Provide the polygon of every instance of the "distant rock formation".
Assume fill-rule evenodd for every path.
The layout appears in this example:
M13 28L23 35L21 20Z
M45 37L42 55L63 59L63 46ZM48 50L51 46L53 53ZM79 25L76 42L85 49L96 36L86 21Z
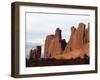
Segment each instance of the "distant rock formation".
M44 54L45 58L49 58L64 59L74 59L80 57L80 58L84 58L85 56L89 56L89 45L90 45L89 41L90 43L89 38L89 25L88 23L88 27L86 30L86 25L84 23L80 23L77 29L73 26L71 28L71 34L70 38L68 42L65 41L65 39L62 39L61 31L58 27L57 30L56 28L55 35L49 35L46 37L45 44Z
M41 56L41 46L37 46L35 49L31 49L30 52L30 59L39 59Z

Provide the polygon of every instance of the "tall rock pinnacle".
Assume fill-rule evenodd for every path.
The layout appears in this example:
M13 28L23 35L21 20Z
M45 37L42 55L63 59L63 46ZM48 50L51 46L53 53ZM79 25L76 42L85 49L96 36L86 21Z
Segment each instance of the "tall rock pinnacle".
M55 55L58 55L62 53L62 49L61 40L62 40L61 35L61 31L58 27L55 32L55 35L48 35L46 38L45 43L44 54L45 58L51 58L49 57L53 58Z

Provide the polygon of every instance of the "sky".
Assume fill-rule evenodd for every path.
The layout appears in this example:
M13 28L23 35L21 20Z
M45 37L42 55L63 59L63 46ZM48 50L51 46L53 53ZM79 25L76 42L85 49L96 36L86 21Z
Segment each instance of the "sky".
M33 13L35 12L31 13L33 12L29 13L30 12L26 13L26 45L30 44L34 44L32 45L37 44L44 45L45 41L47 35L55 34L56 27L57 28L59 27L62 31L62 39L64 39L68 42L69 39L71 34L71 27L73 26L77 28L80 22L87 24L85 25L87 26L90 21L90 16L88 15L89 16L85 15L80 15L74 14L76 15L68 14L58 14L42 13ZM42 53L44 53L44 48L42 48Z
M54 34L57 27L59 27L62 31L62 38L65 38L67 42L69 40L70 32L71 32L70 29L73 25L74 26L77 28L79 23L82 22L86 24L87 25L90 20L90 16L80 15L71 15L67 14L69 15L65 14L67 15L63 14L65 15L61 14L53 14L37 13L27 13L26 16L26 42L30 42L44 44L45 39L47 35L52 34Z

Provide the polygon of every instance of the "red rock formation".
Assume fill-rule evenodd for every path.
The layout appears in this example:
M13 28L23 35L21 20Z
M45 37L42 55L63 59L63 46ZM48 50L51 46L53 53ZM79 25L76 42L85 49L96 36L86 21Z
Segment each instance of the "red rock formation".
M64 59L72 59L72 58L74 59L80 57L80 58L84 58L85 54L87 56L89 56L89 23L88 26L87 30L86 27L84 23L80 23L77 29L73 26L72 25L71 31L71 35L69 40L67 44L64 38L62 41L61 35L61 31L58 27L56 30L55 35L50 35L46 37L45 44L45 50L43 51L45 51L44 55L45 53L45 58L49 58Z
M30 52L30 59L39 59L41 56L41 46L37 46L36 48L32 50L31 48Z
M45 42L44 53L44 57L47 58L51 57L51 53L52 51L50 50L53 50L53 44L52 44L54 37L54 35L48 35L46 38Z
M38 66L46 66L61 65L69 65L84 64L89 64L90 57L89 59L89 57L90 53L89 55L90 51L89 53L90 45L89 33L89 29L90 25L88 23L88 27L86 30L86 27L84 23L80 23L77 29L73 26L71 28L71 35L69 40L66 44L66 40L64 39L62 39L61 31L58 27L56 30L54 35L49 35L46 37L45 44L44 53L44 57L43 59L39 59L41 54L41 47L37 47L37 48L30 51L31 55L31 59L30 57L29 61L26 61L27 64L26 65L27 67Z
M44 56L46 58L52 58L56 55L58 55L62 53L62 49L61 45L62 47L61 43L61 39L62 41L61 36L61 31L58 27L55 32L55 35L48 35L46 38L45 43Z
M84 55L89 56L89 44L90 46L89 42L89 24L87 29L85 29L85 24L81 23L80 23L78 28L76 30L73 26L71 29L71 36L69 41L65 48L65 49L62 55L56 55L55 58L58 59L72 59L73 58L74 59L80 57L80 58L84 58Z
M83 58L86 56L84 55L89 56L89 43L85 44L82 48L76 49L75 49L69 52L65 52L61 55L56 55L55 58L58 59L75 59L79 57L83 59Z
M81 23L80 22L78 29L77 29L73 27L71 29L71 36L67 46L66 45L65 52L69 52L73 50L81 48L84 44L84 40L85 32L85 24Z

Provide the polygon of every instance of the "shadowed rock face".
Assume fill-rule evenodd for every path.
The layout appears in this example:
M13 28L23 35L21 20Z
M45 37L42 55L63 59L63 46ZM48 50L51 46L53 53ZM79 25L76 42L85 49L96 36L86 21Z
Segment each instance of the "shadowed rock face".
M58 27L56 30L55 35L50 35L46 37L45 44L45 51L44 49L45 53L43 54L45 54L45 58L49 58L64 59L74 59L80 57L80 58L84 58L84 55L89 56L89 44L90 46L89 41L89 25L88 23L88 27L86 30L86 25L84 23L80 23L77 29L73 26L71 28L71 35L69 41L66 43L65 39L62 39L61 36L61 31Z
M65 39L62 39L61 42L61 47L64 52L64 50L67 44Z
M89 32L90 24L88 22L88 27L85 32L85 43L86 43L90 42L89 37L90 37L89 34L90 30Z
M32 50L31 48L30 52L30 59L39 59L41 56L41 46L37 46L36 48Z

